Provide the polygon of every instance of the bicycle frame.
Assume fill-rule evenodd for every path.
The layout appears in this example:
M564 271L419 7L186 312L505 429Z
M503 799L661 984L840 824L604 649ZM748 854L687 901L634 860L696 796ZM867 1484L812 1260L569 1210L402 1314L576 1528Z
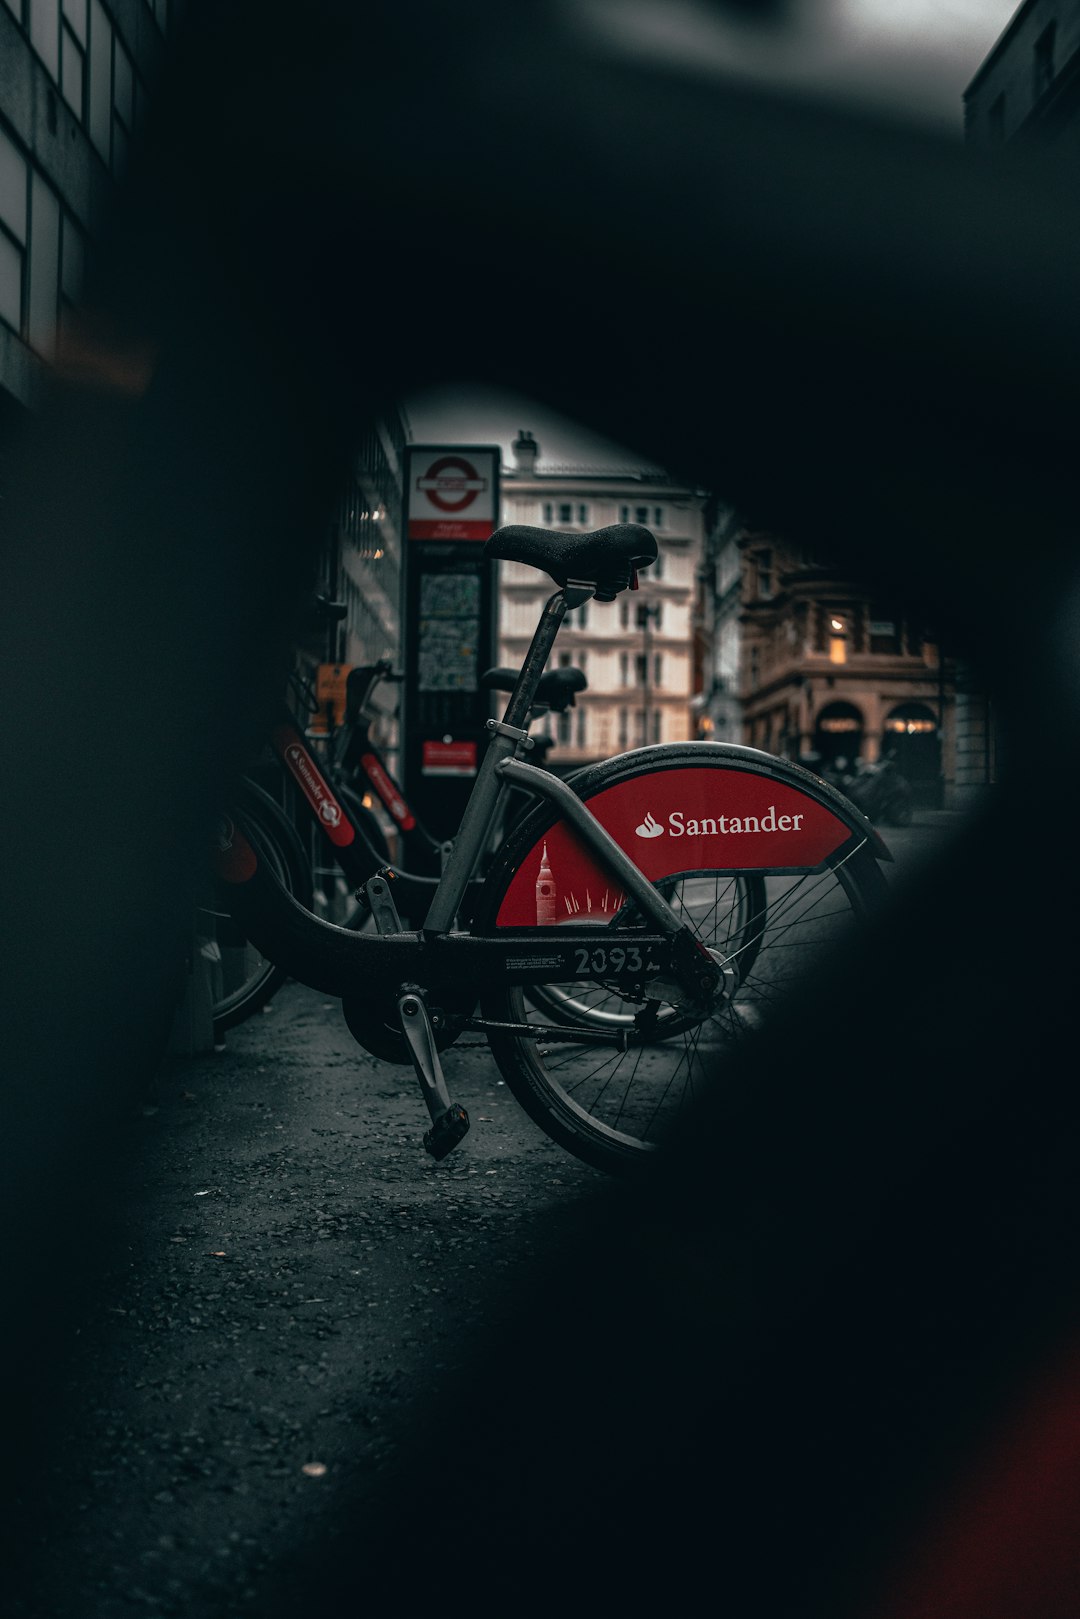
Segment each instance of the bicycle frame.
M591 583L572 583L549 597L501 721L488 721L491 736L446 866L436 886L423 929L418 934L358 935L313 917L281 891L270 905L248 904L245 909L252 941L299 979L341 996L355 993L358 981L385 987L411 977L461 988L478 983L477 973L508 982L556 982L580 970L581 960L596 948L596 930L562 927L558 939L529 954L503 940L476 938L454 931L458 914L506 789L513 783L553 803L574 826L601 864L639 908L650 930L636 938L650 971L682 977L692 995L701 994L719 970L636 865L560 778L525 763L518 755L529 747L526 723L541 676L566 612L594 595ZM233 837L224 853L221 875L253 896L270 897L273 881L254 890L249 882L260 862L252 848ZM319 812L326 784L300 781L310 804ZM633 968L617 973L630 979Z

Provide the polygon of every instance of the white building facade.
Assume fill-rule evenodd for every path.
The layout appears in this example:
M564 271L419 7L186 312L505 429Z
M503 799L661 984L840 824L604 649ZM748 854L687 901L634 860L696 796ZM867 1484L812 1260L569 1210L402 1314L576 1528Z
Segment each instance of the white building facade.
M660 552L657 564L641 572L639 591L622 593L613 604L590 602L568 615L557 641L551 664L576 666L584 671L589 685L566 714L548 717L547 727L557 742L548 762L558 770L600 760L645 743L682 741L697 737L693 643L695 594L703 556L707 492L676 483L655 467L601 469L543 466L535 438L524 430L513 444L513 464L502 470L501 522L581 532L621 522L641 523L655 534ZM555 587L545 574L520 563L499 563L499 662L518 669L523 661L544 604Z

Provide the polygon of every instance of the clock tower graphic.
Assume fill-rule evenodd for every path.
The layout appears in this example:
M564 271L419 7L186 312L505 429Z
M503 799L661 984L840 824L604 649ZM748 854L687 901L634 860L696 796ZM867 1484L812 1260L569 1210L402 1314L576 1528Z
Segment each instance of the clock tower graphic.
M555 885L548 859L547 846L545 840L536 885L536 925L541 927L554 926L558 920L556 906L557 897Z
M545 840L543 844L535 887L536 911L536 926L541 927L552 927L564 922L575 920L579 915L591 920L606 921L623 907L624 895L610 884L605 887L599 901L595 903L590 889L586 886L582 899L572 890L562 897L563 914Z

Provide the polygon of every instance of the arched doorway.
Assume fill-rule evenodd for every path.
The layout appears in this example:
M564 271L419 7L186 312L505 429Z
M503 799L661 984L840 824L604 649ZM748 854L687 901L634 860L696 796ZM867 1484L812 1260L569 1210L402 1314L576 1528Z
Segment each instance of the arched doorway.
M826 705L817 716L813 747L820 761L819 767L834 768L839 760L844 760L850 768L859 757L862 749L864 725L862 714L852 703L837 701Z
M940 806L942 790L941 761L941 744L937 719L932 709L924 703L910 702L895 706L884 719L881 758L890 756L911 785L916 803L924 807Z

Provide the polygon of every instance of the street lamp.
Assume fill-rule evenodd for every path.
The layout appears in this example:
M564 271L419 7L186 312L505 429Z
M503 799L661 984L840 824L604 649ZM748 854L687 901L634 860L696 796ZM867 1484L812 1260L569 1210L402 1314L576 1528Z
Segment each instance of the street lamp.
M643 631L643 741L647 744L649 739L650 693L651 626L660 620L660 605L656 603L643 603L637 604L636 617L637 626Z

